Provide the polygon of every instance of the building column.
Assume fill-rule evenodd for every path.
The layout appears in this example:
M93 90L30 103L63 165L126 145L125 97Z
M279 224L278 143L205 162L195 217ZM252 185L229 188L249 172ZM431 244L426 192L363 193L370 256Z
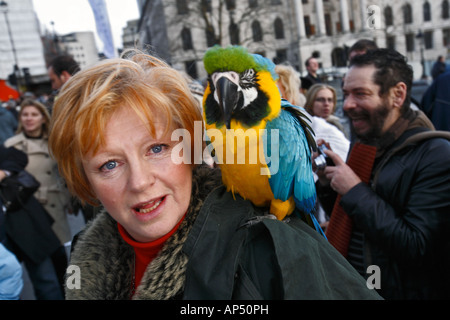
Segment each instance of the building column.
M296 15L297 27L297 31L300 39L302 39L306 37L306 34L304 20L304 16L302 4L301 0L294 0L295 11Z
M364 31L368 29L367 24L367 7L366 0L360 0L359 2L360 6L361 22L361 31Z
M349 33L350 31L349 19L348 10L348 5L347 0L340 0L341 19L342 27L342 31L345 33Z
M318 35L321 36L322 36L326 35L326 31L324 13L323 4L323 0L315 0L316 14L317 23L316 23L318 31Z

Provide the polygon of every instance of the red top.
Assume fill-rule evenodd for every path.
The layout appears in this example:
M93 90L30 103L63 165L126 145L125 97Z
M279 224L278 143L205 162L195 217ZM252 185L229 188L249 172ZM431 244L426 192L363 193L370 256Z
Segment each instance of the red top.
M144 243L135 241L122 226L118 222L118 229L122 237L128 244L132 246L135 252L135 285L134 289L138 287L140 283L144 273L147 267L150 263L158 254L167 240L169 238L173 235L178 228L181 223L184 219L184 216L173 229L168 233L162 237L156 240L150 242Z

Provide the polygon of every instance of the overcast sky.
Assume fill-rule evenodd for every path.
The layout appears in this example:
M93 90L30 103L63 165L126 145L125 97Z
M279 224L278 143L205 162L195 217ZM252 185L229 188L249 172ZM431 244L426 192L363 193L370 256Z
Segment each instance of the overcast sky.
M93 13L89 4L88 0L33 0L33 5L41 23L50 31L54 31L50 21L54 21L54 30L59 34L65 34L78 31L92 31L96 34L96 27ZM109 18L114 39L114 44L116 48L122 48L122 28L126 26L127 21L139 18L139 12L136 0L105 0L109 14ZM102 50L103 46L97 35L96 37L98 50Z

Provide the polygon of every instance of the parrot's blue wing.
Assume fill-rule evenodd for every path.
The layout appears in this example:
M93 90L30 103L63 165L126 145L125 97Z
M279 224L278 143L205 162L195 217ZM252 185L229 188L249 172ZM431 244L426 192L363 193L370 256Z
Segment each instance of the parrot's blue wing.
M296 213L304 216L305 220L323 235L323 231L314 216L314 211L316 199L316 192L313 174L311 164L311 148L315 148L315 142L310 148L311 138L307 136L311 133L305 131L309 129L303 127L298 118L295 114L302 111L283 100L282 107L279 117L267 123L266 128L266 133L263 137L264 146L266 147L266 155L269 168L271 175L269 179L269 183L275 198L286 201L293 195L296 205ZM278 135L278 143L276 143L277 139L274 135ZM292 108L296 108L293 112Z

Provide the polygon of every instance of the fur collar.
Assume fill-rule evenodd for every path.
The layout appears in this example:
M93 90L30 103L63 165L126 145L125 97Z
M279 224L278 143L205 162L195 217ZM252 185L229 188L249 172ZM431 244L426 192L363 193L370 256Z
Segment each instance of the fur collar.
M202 165L194 169L191 202L185 219L173 236L168 239L160 253L148 267L136 292L133 296L134 256L134 250L122 238L119 233L116 222L105 212L100 213L85 229L77 242L69 264L80 267L81 289L72 289L66 288L66 299L73 299L103 300L116 299L129 299L131 295L133 299L172 299L183 294L186 267L188 259L182 250L183 245L186 240L206 197L213 189L221 184L220 170Z

